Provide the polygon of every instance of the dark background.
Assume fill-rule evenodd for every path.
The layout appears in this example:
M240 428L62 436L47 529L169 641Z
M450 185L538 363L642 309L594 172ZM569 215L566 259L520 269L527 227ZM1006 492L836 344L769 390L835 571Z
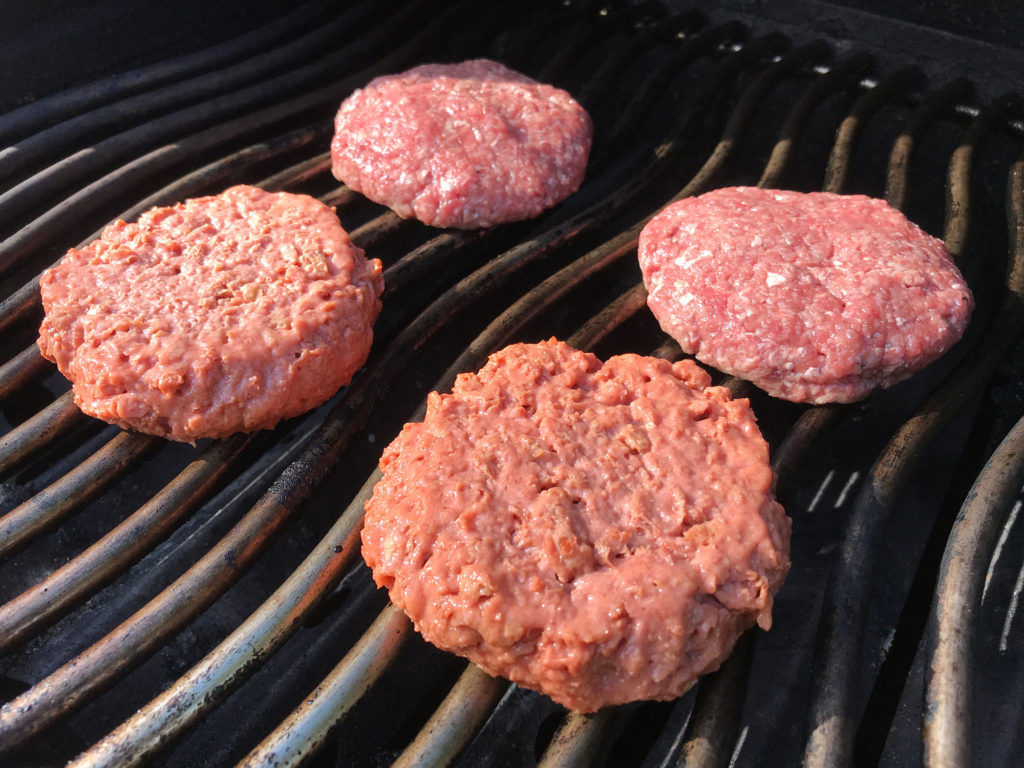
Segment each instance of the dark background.
M0 112L6 112L43 96L117 72L122 72L199 50L215 42L231 39L270 22L301 4L284 0L253 0L245 2L219 2L215 0L130 0L89 2L85 0L24 2L20 0L0 0Z
M215 41L227 40L266 24L300 5L286 0L252 0L248 2L217 2L213 0L135 0L84 2L0 0L0 114L47 95L116 72L123 72L201 49ZM976 3L963 0L924 0L916 3L897 0L843 0L834 3L815 0L697 0L691 3L669 2L672 6L692 5L712 15L726 13L772 21L781 27L811 28L832 42L855 39L884 51L910 50L924 63L931 60L948 65L953 58L964 75L992 81L996 90L1011 79L1024 47L1024 3L1019 0L992 0ZM980 44L964 46L957 38L967 38ZM919 36L922 27L941 33ZM313 4L327 6L326 0L313 0ZM895 25L885 19L903 22Z

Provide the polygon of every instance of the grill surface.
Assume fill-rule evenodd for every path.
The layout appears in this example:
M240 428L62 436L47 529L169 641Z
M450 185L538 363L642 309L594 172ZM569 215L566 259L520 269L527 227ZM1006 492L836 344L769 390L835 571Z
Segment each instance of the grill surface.
M1024 389L1018 333L1024 323L1024 175L1020 97L1001 88L1024 77L1024 55L969 39L945 66L931 55L948 36L835 10L848 28L811 34L780 10L759 19L744 2L706 13L648 5L547 4L514 11L428 1L392 7L367 1L341 11L313 2L263 28L188 55L47 97L0 117L0 424L0 748L11 765L309 765L642 766L1016 765L1022 748L1024 539L1020 534ZM558 336L605 356L626 351L679 356L646 310L635 257L636 237L646 220L672 199L733 183L882 195L929 231L944 237L975 291L979 306L966 338L947 357L912 380L855 405L808 408L773 400L740 381L723 381L752 404L773 450L781 500L794 521L793 570L777 601L772 632L747 634L724 667L676 702L635 704L582 718L425 645L376 589L357 553L360 517L379 453L406 420L418 418L424 397L508 342ZM236 184L312 193L334 206L356 243L385 262L387 286L371 359L352 385L319 410L265 433L190 447L121 432L83 417L72 405L66 381L35 352L39 272L112 219ZM489 56L576 94L595 118L595 145L585 187L539 219L482 232L449 233L406 222L338 186L328 172L331 117L341 99L374 76L429 61ZM884 26L906 31L924 63L870 35ZM979 83L973 50L993 52L1011 71Z

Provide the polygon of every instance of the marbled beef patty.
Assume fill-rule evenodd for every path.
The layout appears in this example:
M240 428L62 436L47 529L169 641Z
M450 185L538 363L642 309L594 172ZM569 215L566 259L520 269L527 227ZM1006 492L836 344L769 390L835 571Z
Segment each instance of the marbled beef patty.
M456 64L421 65L404 73L376 78L343 102L335 119L336 130L331 146L334 175L355 190L407 217L438 227L475 228L534 217L574 192L583 180L592 137L592 124L586 111L565 91L542 84L490 60L474 60Z
M755 623L770 626L772 601L788 570L789 520L773 497L767 448L746 400L733 400L694 364L626 354L602 362L553 339L543 344L515 344L493 355L479 373L460 375L451 395L430 394L424 423L408 424L380 459L383 475L367 505L362 552L376 579L428 640L581 712L638 699L669 699L679 695L726 657L740 633Z
M148 211L136 223L114 222L92 244L71 251L40 279L45 317L40 330L39 348L72 381L75 401L85 413L130 429L184 441L262 429L321 404L349 380L367 358L383 285L380 262L353 246L332 210L312 197L235 186L220 194Z
M905 379L942 355L961 337L973 308L973 297L941 240L928 235L883 201L862 196L729 187L669 205L646 226L640 236L639 260L649 294L648 303L664 330L701 361L753 383L776 397L803 402L848 402L861 399L877 387L887 387Z

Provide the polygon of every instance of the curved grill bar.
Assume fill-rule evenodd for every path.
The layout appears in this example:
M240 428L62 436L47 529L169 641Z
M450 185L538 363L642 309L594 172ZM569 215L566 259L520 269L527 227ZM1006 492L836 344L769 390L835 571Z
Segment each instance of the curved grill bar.
M0 117L0 141L5 144L36 133L45 127L103 105L121 97L160 86L170 81L187 77L239 60L279 40L291 38L296 32L314 21L324 11L313 3L306 3L291 13L245 35L218 45L145 68L120 74L31 102Z
M744 684L752 650L752 639L749 631L739 642L720 672L708 676L701 684L694 717L690 722L691 732L683 747L683 764L689 767L724 765L730 748L736 737L736 730L731 726L738 722ZM759 186L770 187L777 186L791 158L790 149L818 103L852 78L858 77L871 61L868 57L854 55L811 83L787 118L760 179ZM742 396L737 390L747 384L729 376L724 385L734 389L734 396ZM623 297L623 301L636 300L633 293L645 296L642 282ZM592 738L589 728L580 723L575 738L585 740ZM805 436L804 446L816 435Z
M929 129L935 126L942 114L951 112L957 104L969 98L972 88L970 82L961 78L954 80L927 96L907 124L905 129L897 139L891 151L885 188L885 198L891 206L901 211L906 210L911 159L919 136Z
M838 91L842 92L849 81L855 78L859 79L872 63L871 57L865 54L854 54L832 68L824 75L816 78L794 106L782 128L780 138L775 144L758 186L767 188L779 186L790 159L794 143L807 126L809 117L822 100Z
M89 135L109 135L126 124L138 124L150 116L171 113L175 116L166 121L175 130L189 131L193 121L205 121L207 116L200 114L178 115L181 105L196 101L203 102L217 98L226 91L237 91L236 98L246 104L253 103L241 86L263 81L307 56L309 49L325 48L337 44L339 36L362 24L371 4L364 3L348 9L340 16L281 47L248 59L237 59L231 66L216 69L197 78L180 80L145 94L131 97L89 112L77 112L52 128L36 132L18 144L0 152L0 174L12 179L25 167L67 150ZM137 148L123 133L96 146L99 152L89 153L89 164L96 167L107 160L130 155ZM30 204L17 186L0 195L0 205L9 216L19 211L19 204L27 208ZM159 140L161 135L152 123L145 123L142 129L132 129L130 133L146 141ZM37 195L46 194L40 179L32 178L32 190ZM221 101L217 106L222 109L230 104Z
M395 762L393 768L412 768L416 766L433 766L449 764L471 739L483 721L491 712L509 686L503 681L492 677L473 664L469 664L446 698L424 726L416 738Z
M314 111L327 109L372 76L401 67L401 62L446 29L459 7L453 6L425 26L398 55L392 54L376 59L370 67L327 86L263 108L242 119L229 120L147 153L92 183L40 217L0 244L0 272L10 269L37 249L44 247L60 220L92 213L111 195L130 190L139 178L234 140L241 131L258 129ZM310 79L322 76L324 67L318 64L308 66L264 84L254 85L218 102L216 108L205 106L197 107L198 114L185 119L177 113L137 128L138 137L131 141L125 135L113 137L86 152L75 154L0 196L0 206L14 204L5 198L24 206L61 194L65 188L64 169L85 165L82 173L92 171L109 158L96 150L109 143L110 162L114 160L128 147L142 151L156 143L174 138L180 132L188 132L211 122L219 121L243 105L263 102L275 94L268 86L277 87L282 97ZM395 32L386 26L376 35L361 39L349 49L331 57L331 68L361 61L371 44L384 45ZM411 5L404 12L393 17L400 18L419 10L419 6Z
M74 405L72 393L68 391L36 415L0 438L0 473L6 472L26 457L63 432L86 421L87 417Z
M235 666L228 667L229 671L216 676L211 669L224 667L219 658L233 659L242 652L262 655L270 652L286 638L296 620L292 620L291 625L281 626L267 635L266 644L255 642L253 628L245 625L223 643L201 666L197 667L176 686L160 697L109 737L97 747L95 754L137 754L148 749L142 737L133 734L145 734L156 728L159 735L154 737L154 742L165 742L170 733L177 731L201 713L198 706L164 723L169 702L202 702L202 706L209 706L216 698L214 691L226 689L233 681ZM423 343L442 319L450 320L452 310L461 305L458 299L460 291L458 285L446 297L445 302L436 302L426 314L408 326L389 346L391 361L384 359L374 366L374 373L363 376L355 386L362 392L376 386L378 391L385 388L377 378L377 372L397 371L404 362L409 347ZM625 249L618 247L610 253L605 250L585 260L582 271L579 267L570 267L547 282L556 289L548 292L544 298L549 302L570 286L564 283L559 287L563 274L571 271L573 284L611 258L618 258L629 252L629 241ZM331 533L305 563L303 571L324 569L325 565L316 561L316 553L330 547L331 552L339 535ZM492 280L495 273L494 266L506 264L515 267L518 253L512 253L477 272ZM357 498L341 519L361 518L361 504ZM348 667L343 661L336 673L347 680ZM52 679L37 688L48 691L56 688ZM398 268L400 262L385 274L386 283L391 283L392 270ZM324 590L333 584L333 580L325 579L319 586ZM462 282L474 284L471 289L475 293L477 280L474 276ZM0 733L3 733L4 722L0 714ZM555 230L556 238L562 237L560 228ZM293 594L287 604L293 604L296 598ZM364 486L364 494L373 485ZM122 740L130 740L131 744L122 744ZM310 609L314 603L310 602L305 607ZM79 660L75 667L84 667ZM35 718L40 717L37 705ZM25 711L27 704L18 705ZM335 443L336 452L340 447Z
M838 192L850 186L854 156L884 110L919 105L892 146L885 186L890 203L907 206L920 136L942 122L960 123L970 114L971 84L957 77L919 99L924 77L914 68L897 69L876 84L862 78L874 60L855 50L828 66L829 46L813 41L785 57L777 54L789 41L777 34L756 35L737 22L710 24L692 12L673 16L653 6L553 9L551 18L572 22L575 13L595 14L571 36L554 29L545 79L583 82L569 87L602 121L585 186L571 200L535 221L471 233L439 233L385 212L329 179L328 118L337 101L372 75L413 63L431 40L445 40L453 18L470 11L470 27L509 57L531 42L525 25L463 3L400 46L385 38L403 23L365 3L307 36L325 41L343 18L374 18L367 36L349 35L355 46L323 57L288 33L266 27L229 44L142 72L137 83L110 81L69 93L0 121L0 133L25 123L45 132L57 115L75 115L84 103L159 111L187 86L167 85L187 72L213 90L246 75L238 54L289 38L280 51L252 56L265 69L294 52L292 74L345 71L334 85L306 82L287 92L290 101L259 109L272 92L237 90L227 95L245 114L224 119L216 104L196 123L154 117L166 135L130 128L134 143L111 143L101 161L54 157L51 165L0 198L0 216L35 218L0 247L1 270L18 275L52 259L49 249L102 223L111 205L128 206L126 220L149 208L262 175L264 188L311 190L338 210L357 244L385 258L387 291L372 360L327 415L303 417L301 446L277 447L287 468L239 523L170 586L99 641L0 710L0 743L28 740L102 692L207 610L280 533L298 526L296 511L386 409L406 409L391 393L465 321L470 344L431 363L443 371L433 388L447 389L458 372L477 368L486 355L602 282L615 284L573 323L569 342L583 348L620 341L641 318L645 294L629 264L639 230L660 205L749 174L733 168L763 130L753 124L763 106L784 99L779 137L765 152L762 186L788 184L810 159L794 152L807 125L821 126L817 105L829 97L860 96L843 112L824 168L824 188ZM278 587L245 621L217 636L215 649L182 667L188 671L72 763L79 766L138 765L169 748L235 690L273 666L274 656L329 604L343 577L373 595L365 573L355 570L363 504L379 475L374 471L343 513ZM215 443L98 542L0 607L0 653L30 653L31 639L167 539L223 480L244 469L254 448L277 440L272 434ZM907 473L943 420L947 404L981 393L1023 321L1019 241L1009 296L989 332L892 440L863 489L842 544L869 570L878 543L858 531L879 525ZM246 744L264 738L239 765L296 765L311 758L340 719L362 703L400 657L418 652L408 620L388 606L332 671L315 673L320 684L290 715ZM672 713L643 765L724 766L739 753L750 669L757 669L760 636L748 632L720 672L701 681L696 696L649 710ZM521 692L469 665L433 714L410 725L417 734L397 759L400 766L456 763ZM161 441L121 434L98 454L0 518L0 559L40 545L39 533L95 495ZM1001 130L1018 107L1009 99L977 114L951 158L944 235L959 264L981 270L968 238L976 144ZM67 394L0 439L0 471L16 485L35 457L72 443L83 420ZM786 412L773 453L780 497L795 493L807 458L851 408L824 406ZM623 728L625 709L565 718L539 764L588 765ZM820 712L852 695L849 681L815 688L807 764L842 764L850 759L852 731L827 745L838 756L821 759ZM0 366L0 398L16 397L53 371L31 345ZM0 155L24 170L71 146L45 140L107 116L100 114L69 122L22 144L39 155ZM40 307L34 279L0 303L0 328L18 328ZM701 72L672 125L651 130L646 117L692 72ZM858 642L835 634L826 618L817 638L834 658L857 659ZM968 725L929 719L924 746L939 756L938 735L964 739ZM848 564L840 560L824 612L836 612L836 591L856 602ZM930 682L937 701L964 687L936 666ZM676 359L679 346L644 332L634 345ZM72 179L63 201L38 216L34 210L56 195L50 185ZM651 50L645 76L631 83L624 72ZM437 3L417 3L400 12L408 19L424 19ZM966 652L939 640L933 654L963 661ZM286 25L320 17L318 6L295 11ZM732 379L726 385L759 403L765 396ZM874 482L886 491L879 505L866 499ZM433 280L442 267L454 276L449 287ZM527 284L516 297L504 288L515 280ZM690 176L681 191L666 175ZM179 145L157 146L177 130ZM471 47L451 37L448 52ZM839 676L860 674L855 660ZM989 503L983 515L998 515L1000 504ZM357 51L376 51L356 63Z
M942 566L932 621L924 728L925 766L968 766L972 760L971 737L971 682L972 652L974 628L972 618L980 605L986 570L999 530L1024 479L1024 419L1010 433L992 457L966 500L948 543Z
M819 636L821 682L813 702L805 764L809 766L843 766L852 760L854 730L858 719L854 711L855 670L861 649L861 636L871 571L882 528L895 504L899 492L923 456L923 447L929 444L952 419L959 404L977 398L1024 326L1022 299L1024 295L1024 253L1015 247L1011 255L1013 266L1007 280L1007 297L983 339L928 398L910 420L900 427L873 466L870 475L858 495L844 539L837 567L829 582L823 614L823 628ZM957 175L968 172L962 162L956 162L951 170ZM960 224L954 231L966 231L966 224ZM966 216L966 212L953 209L951 213Z
M606 727L613 716L613 710L607 708L593 714L585 715L570 713L538 763L538 768L573 768L577 766L592 765L599 752Z
M32 498L0 518L0 558L54 524L64 516L102 491L104 487L129 470L156 446L157 439L143 435L121 432L102 448L85 460L74 470Z
M826 169L822 190L835 193L842 193L846 188L851 164L850 159L858 138L873 115L887 103L901 97L905 98L911 86L921 79L919 73L911 68L904 68L888 76L876 86L867 90L860 98L846 118L842 121L826 165Z
M404 614L389 605L339 665L338 669L343 670L339 684L334 687L318 689L304 702L303 706L238 766L248 768L260 766L297 766L324 741L331 723L343 715L376 680L410 634L411 626ZM90 760L88 753L83 759L70 764L76 768L108 764ZM132 765L118 760L117 765Z
M49 369L49 363L40 355L37 345L32 345L11 359L7 364L0 366L0 400L9 397L14 392L32 381L42 378Z
M17 597L0 607L0 653L7 651L31 632L38 630L117 573L122 571L161 538L185 515L194 509L212 486L231 469L239 454L251 439L237 437L217 443L182 471L178 478L150 501L86 551ZM116 439L140 436L123 433Z
M982 600L986 571L999 530L1014 496L1019 492L1024 475L1024 420L1020 420L1006 437L989 460L964 502L945 549L929 627L929 663L927 669L924 725L924 764L929 767L968 765L971 761L972 691L972 652L975 628L972 620ZM1017 254L1024 253L1024 160L1019 160L1011 169L1009 187L1010 236ZM1010 282L1012 293L1006 301L1016 306L1019 316L1023 288L1021 259L1016 259Z
M554 274L496 318L485 331L469 344L466 351L452 364L433 387L435 391L448 390L459 372L477 368L488 353L499 347L536 314L550 306L588 276L635 250L636 236L646 219L623 234ZM564 732L558 742L565 748L553 753L553 764L590 755L593 728L585 725L589 720L574 721L575 726ZM793 70L797 62L805 62L808 55L819 55L820 49L816 46L795 53L771 69L768 77L759 78L751 88L743 102L745 108L741 114L745 116L752 114L754 101L762 97L766 88L780 77ZM322 687L333 689L348 672L344 662L322 683ZM593 322L569 341L582 346L599 332ZM366 482L358 499L367 498L379 476L376 472ZM611 323L625 319L626 315L613 304ZM714 156L720 164L728 158L728 151L717 151ZM345 515L358 513L362 504L352 503ZM735 134L741 130L743 122L735 120L731 123ZM412 420L421 419L426 403L422 403ZM330 727L334 721L319 721L322 728ZM627 293L626 301L635 300L635 291ZM460 712L468 716L471 712L465 707L458 707ZM294 728L301 720L289 721L289 728ZM455 729L463 734L468 725ZM271 737L271 742L276 744L278 739Z

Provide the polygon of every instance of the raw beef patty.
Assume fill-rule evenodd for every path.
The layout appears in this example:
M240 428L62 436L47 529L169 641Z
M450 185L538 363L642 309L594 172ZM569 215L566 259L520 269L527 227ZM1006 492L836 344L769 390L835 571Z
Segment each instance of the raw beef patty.
M546 343L513 345L493 355L479 373L460 375L451 395L430 394L424 423L408 424L381 457L383 476L367 503L362 552L376 579L428 640L579 712L639 699L671 699L688 689L699 675L719 667L741 632L755 623L770 626L772 601L788 570L789 520L773 497L767 448L746 400L734 400L691 361L676 362L628 354L602 361L552 339Z
M908 377L939 357L961 337L973 308L972 294L941 241L927 234L883 201L867 197L730 187L669 205L646 226L640 236L639 258L652 310L664 330L701 361L752 382L776 397L803 402L848 402L864 398L874 387L887 387Z
M331 209L311 197L236 186L220 194L148 211L136 223L114 222L92 244L70 251L60 263L42 274L41 291L46 316L40 329L39 348L72 381L75 401L85 413L129 429L186 441L266 428L324 402L352 377L367 358L383 285L379 260L367 260L351 242Z
M336 131L331 145L334 175L355 190L407 217L438 227L475 228L533 217L576 191L583 179L592 137L592 124L586 111L565 91L540 83L490 60L474 60L456 64L423 65L401 74L376 78L343 102L335 120Z

